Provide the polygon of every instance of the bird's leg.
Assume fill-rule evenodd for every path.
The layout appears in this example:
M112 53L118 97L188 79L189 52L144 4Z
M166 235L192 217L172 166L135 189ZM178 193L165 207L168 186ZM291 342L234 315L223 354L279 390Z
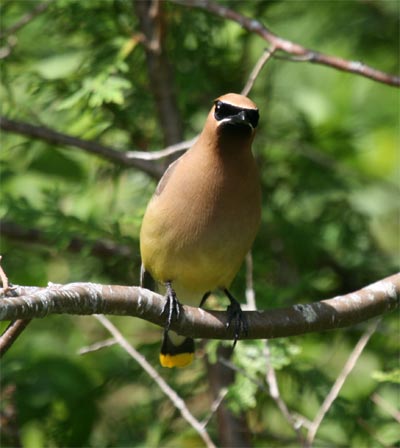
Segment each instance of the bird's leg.
M207 300L208 298L211 294L211 292L209 291L207 292L206 292L203 296L199 305L199 308L202 308L204 304Z
M233 324L234 337L234 341L232 349L236 346L237 341L242 334L247 335L248 333L248 322L246 317L241 308L240 304L231 294L227 289L222 290L230 300L230 304L227 309L228 315L228 321L226 326L228 330Z
M171 324L174 318L178 320L180 313L181 309L181 305L178 300L175 292L172 286L171 280L164 283L165 284L167 291L165 299L166 299L165 303L162 310L161 314L166 314L167 320L165 328L165 332L168 332Z

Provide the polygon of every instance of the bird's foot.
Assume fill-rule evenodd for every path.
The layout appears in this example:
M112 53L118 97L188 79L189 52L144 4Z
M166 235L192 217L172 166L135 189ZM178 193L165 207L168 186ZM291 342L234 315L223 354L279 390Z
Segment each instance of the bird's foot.
M165 298L165 303L162 310L161 315L165 314L167 319L165 327L165 332L168 332L171 324L174 319L178 320L180 315L181 309L182 306L178 300L175 292L170 281L165 283L167 291Z
M235 347L237 342L241 335L247 335L249 327L247 319L241 308L240 304L230 293L227 289L224 289L224 292L230 300L230 304L227 309L228 317L228 321L226 325L227 329L233 328L234 338L234 342L232 348L233 350Z
M202 308L210 295L211 295L211 292L209 291L207 292L203 295L203 296L199 305L199 308Z

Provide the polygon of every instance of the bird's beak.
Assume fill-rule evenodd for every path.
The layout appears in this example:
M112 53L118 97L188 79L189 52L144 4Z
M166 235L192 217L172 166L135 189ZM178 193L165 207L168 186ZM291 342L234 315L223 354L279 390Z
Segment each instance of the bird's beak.
M237 126L247 126L251 128L252 129L254 129L245 112L246 111L240 111L239 113L223 120L221 121L223 122L231 124Z

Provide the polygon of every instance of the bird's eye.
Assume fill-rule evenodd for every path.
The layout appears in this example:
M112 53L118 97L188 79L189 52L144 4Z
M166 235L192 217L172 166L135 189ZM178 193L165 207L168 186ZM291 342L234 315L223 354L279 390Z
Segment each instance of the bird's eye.
M217 100L215 103L215 112L216 114L220 114L221 112L222 107L223 109L223 104L222 102Z
M232 116L236 115L240 110L240 109L232 105L217 100L215 104L215 117L217 121L219 121Z

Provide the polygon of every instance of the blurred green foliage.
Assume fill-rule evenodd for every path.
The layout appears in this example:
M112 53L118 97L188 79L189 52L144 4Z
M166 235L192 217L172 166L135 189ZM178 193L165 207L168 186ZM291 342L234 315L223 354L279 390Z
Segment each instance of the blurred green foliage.
M399 260L399 93L394 88L351 74L315 65L275 59L266 64L250 95L260 108L261 120L254 148L260 167L264 196L263 223L254 247L254 278L258 308L265 308L322 299L354 290L396 271ZM125 150L160 149L164 139L159 126L143 48L137 38L139 26L133 2L112 0L59 0L17 32L1 39L1 78L0 99L3 115ZM89 281L107 283L137 284L140 263L138 241L141 217L156 184L136 169L123 169L78 149L60 147L2 131L0 218L13 226L40 231L41 239L31 241L4 235L1 241L4 268L13 283L39 285L54 282ZM13 404L16 409L21 440L24 447L67 446L199 446L199 439L145 373L116 346L79 357L76 352L83 346L109 337L91 317L51 317L33 322L2 361L2 386L15 385ZM198 10L163 2L166 48L173 70L175 87L186 138L191 138L202 126L212 99L229 91L240 91L267 43L232 23ZM269 26L275 33L316 50L363 62L394 74L399 68L399 2L387 0L371 0L367 2L255 1L229 1L220 2ZM398 376L399 325L395 315L385 317L320 428L317 446L393 446L400 441L394 418L370 399L376 393L393 406L399 405ZM281 394L289 408L312 420L365 326L348 329L270 342L271 358L277 371ZM255 446L296 446L293 433L264 389L266 368L262 341L239 343L233 361L248 374L238 376L226 399L235 412L246 411ZM160 371L185 400L199 419L209 415L211 401L201 353L192 368L181 371ZM127 337L158 368L159 329L137 319L113 318ZM34 7L34 2L5 0L0 7L1 29L5 31ZM92 254L95 242L104 238L130 248L132 255L101 256ZM242 271L233 285L237 297L244 297L245 281ZM84 243L78 252L69 250L72 238L79 237ZM13 446L12 437L3 432L2 446ZM210 434L216 440L216 422L213 418L209 425Z

